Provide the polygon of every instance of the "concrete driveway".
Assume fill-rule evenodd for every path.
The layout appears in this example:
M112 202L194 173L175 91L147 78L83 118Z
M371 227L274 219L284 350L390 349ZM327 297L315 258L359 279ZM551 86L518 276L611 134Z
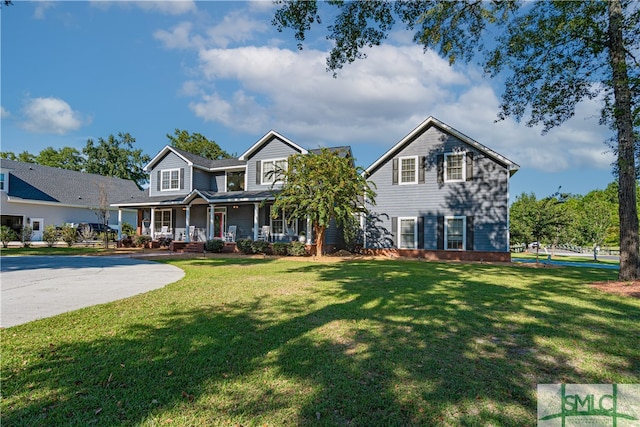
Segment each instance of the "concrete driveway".
M185 272L175 266L148 261L116 256L28 256L8 257L4 256L0 259L1 285L1 300L0 327L9 327L52 316L85 307L109 302L154 290L181 279Z

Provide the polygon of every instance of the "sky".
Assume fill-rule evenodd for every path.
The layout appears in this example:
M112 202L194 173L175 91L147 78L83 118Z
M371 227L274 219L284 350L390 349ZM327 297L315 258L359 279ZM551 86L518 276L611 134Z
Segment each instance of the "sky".
M308 35L303 50L299 50L292 31L279 32L271 23L277 6L270 1L241 2L143 1L14 1L14 5L0 9L1 33L0 151L39 153L45 147L82 149L88 140L128 131L136 140L135 146L153 158L169 142L167 135L179 129L204 135L229 153L239 155L273 129L304 148L350 145L358 166L368 167L430 115L512 160L521 167L510 181L511 202L522 193L533 193L540 198L553 194L561 186L562 193L581 194L604 188L615 179L611 172L614 156L604 142L613 136L610 130L599 124L599 105L596 99L579 104L572 119L542 136L540 127L528 127L511 119L496 122L503 86L500 78L490 80L476 63L458 63L452 67L437 54L412 43L412 34L397 27L384 45L366 51L368 58L344 67L335 79L326 69L326 58L332 46L326 38L330 15Z

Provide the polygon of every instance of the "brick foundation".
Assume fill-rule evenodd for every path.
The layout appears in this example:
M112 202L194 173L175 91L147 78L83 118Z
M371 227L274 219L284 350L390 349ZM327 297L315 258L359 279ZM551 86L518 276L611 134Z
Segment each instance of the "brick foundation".
M379 255L391 257L403 257L430 260L433 261L473 261L496 262L511 262L511 252L493 252L471 251L455 251L433 250L416 250L388 248L390 249L363 249L363 253L370 255Z

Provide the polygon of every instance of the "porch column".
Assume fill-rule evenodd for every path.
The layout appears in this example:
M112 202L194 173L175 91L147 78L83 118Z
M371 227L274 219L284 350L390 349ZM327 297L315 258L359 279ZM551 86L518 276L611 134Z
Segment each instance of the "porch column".
M190 205L188 205L187 204L185 213L186 215L186 220L185 218L186 225L186 229L185 236L186 234L185 240L187 243L190 242Z
M117 239L120 240L122 239L122 210L120 207L118 210L118 228Z
M313 233L311 221L309 217L307 217L306 220L306 243L308 244L312 244Z
M155 233L155 208L152 207L151 209L150 222L150 226L149 228L151 237L153 240Z
M214 221L215 215L215 205L210 203L209 208L210 206L209 219L209 229L208 238L209 240L213 240L214 231L215 225Z
M254 241L258 239L259 218L259 203L254 203L254 214L253 239Z

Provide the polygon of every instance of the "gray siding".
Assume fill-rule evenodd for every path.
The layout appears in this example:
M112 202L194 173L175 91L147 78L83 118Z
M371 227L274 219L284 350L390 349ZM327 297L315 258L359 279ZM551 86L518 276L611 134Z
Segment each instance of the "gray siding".
M379 216L378 224L380 240L384 240L386 230L386 237L396 238L388 235L395 227L392 223L392 218L401 217L422 217L424 226L424 241L418 245L434 251L437 247L437 217L442 216L473 216L473 251L508 251L507 241L508 181L508 172L506 168L464 142L442 131L436 127L431 127L408 143L373 172L368 179L377 185L376 206L369 208ZM443 182L438 180L438 156L456 150L472 153L473 161L473 179L462 182ZM393 184L393 157L420 156L419 160L424 156L424 183L412 184ZM390 241L378 242L378 246L388 246ZM375 246L373 239L369 239L368 246Z
M199 169L193 168L193 189L210 190L211 182L210 177L210 173Z
M236 234L236 240L244 239L248 238L253 240L253 212L254 206L245 204L246 205L238 205L238 209L234 209L230 206L227 207L227 226L235 225L237 227Z
M154 166L153 170L150 173L150 177L149 196L160 196L188 194L192 188L191 181L192 183L192 169L187 165L185 161L175 154L170 152ZM180 169L180 168L184 169L184 189L173 191L158 191L158 171L169 169Z
M256 184L256 162L263 160L278 159L284 159L294 154L299 154L299 152L295 150L289 145L278 139L275 138L264 144L260 149L253 153L251 157L247 161L247 186L246 191L264 190L270 188L271 185L262 185Z
M225 173L223 172L221 173L217 173L211 176L211 191L224 192L226 192L226 184Z

